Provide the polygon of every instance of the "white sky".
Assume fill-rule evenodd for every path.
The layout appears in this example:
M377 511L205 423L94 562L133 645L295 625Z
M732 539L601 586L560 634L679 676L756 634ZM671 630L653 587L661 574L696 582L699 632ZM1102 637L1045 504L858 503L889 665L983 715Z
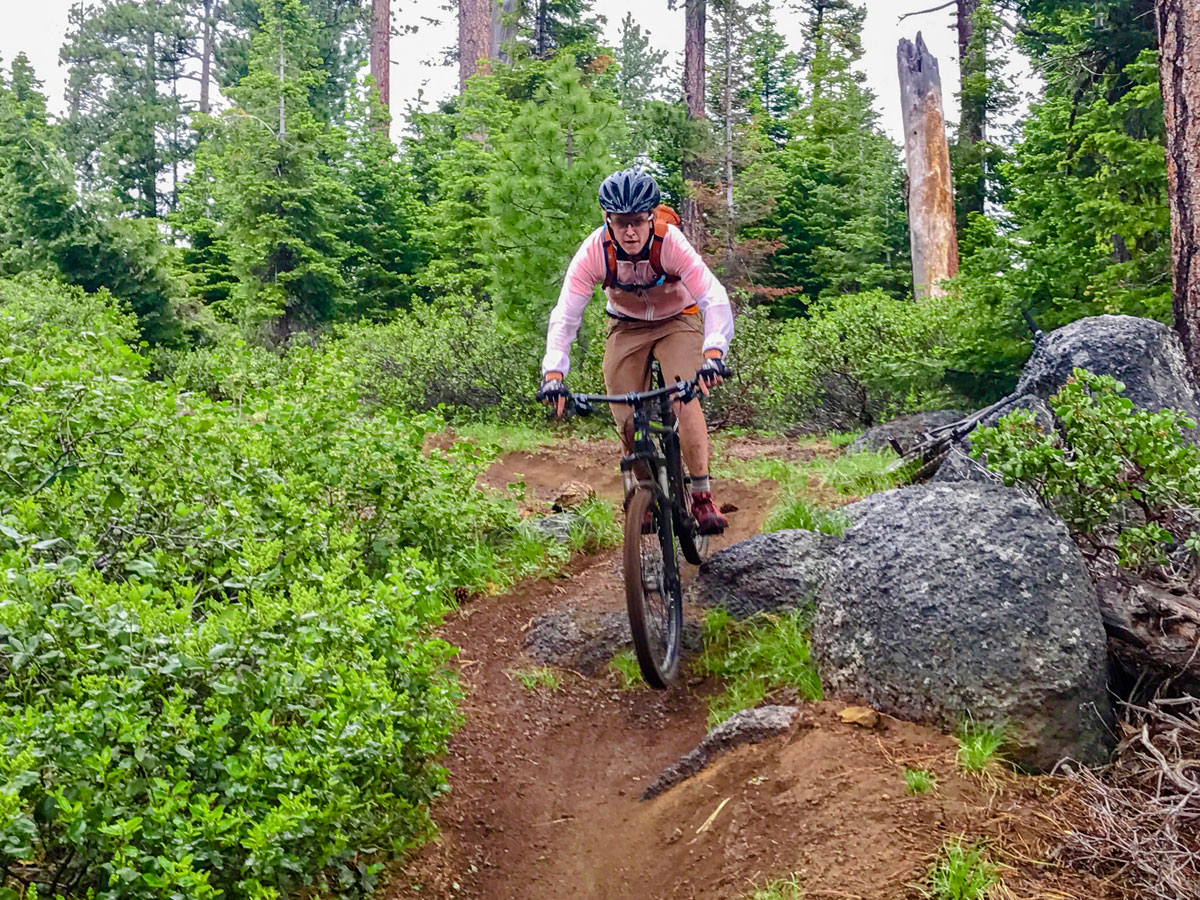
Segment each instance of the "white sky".
M862 68L875 95L882 125L898 144L903 144L896 62L896 46L900 37L914 38L918 28L939 62L947 115L956 117L955 93L958 89L957 46L952 8L897 22L900 14L939 5L928 0L866 0L868 14L863 36L865 51ZM392 37L391 91L395 134L403 128L398 118L421 91L426 107L457 88L457 67L439 66L443 51L458 39L454 13L441 8L448 0L393 0L395 25L417 24L417 33ZM67 26L67 12L74 0L0 0L0 65L6 66L17 53L26 52L44 85L52 112L62 112L65 73L57 58ZM670 52L669 64L682 59L683 11L668 10L666 0L636 3L631 0L596 0L594 10L606 18L605 36L615 44L623 16L631 10L637 23L650 34L655 45ZM774 0L779 31L797 47L800 40L801 16L785 2Z

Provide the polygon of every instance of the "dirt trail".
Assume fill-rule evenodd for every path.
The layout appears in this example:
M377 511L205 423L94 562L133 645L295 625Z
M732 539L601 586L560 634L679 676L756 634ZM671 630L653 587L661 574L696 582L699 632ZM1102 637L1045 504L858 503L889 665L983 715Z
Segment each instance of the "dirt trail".
M637 795L661 770L691 749L706 734L706 698L717 686L693 679L668 692L619 690L614 680L565 673L558 690L528 691L511 673L528 662L521 650L525 630L536 615L569 605L594 609L624 609L618 550L575 559L561 579L523 584L506 596L471 601L445 627L445 637L462 649L458 661L465 692L465 725L452 741L448 761L452 792L434 811L442 835L395 874L388 898L477 898L483 900L565 900L569 898L742 898L772 878L796 875L806 898L917 898L918 884L945 838L964 833L996 838L995 852L1013 867L1003 873L1011 896L1100 900L1115 895L1094 881L1035 864L1044 854L1043 837L1061 799L1043 779L978 781L955 775L952 739L934 731L884 718L880 728L869 730L840 722L841 701L809 704L791 734L729 753L703 773L647 803ZM615 444L570 442L530 453L506 454L485 478L497 486L524 477L531 498L542 499L568 479L586 481L611 500L620 500ZM725 481L714 485L718 502L735 506L723 545L756 533L776 491L772 483L745 485ZM937 792L917 797L905 794L902 773L906 765L933 769L940 780ZM746 441L743 452L760 452L761 445Z

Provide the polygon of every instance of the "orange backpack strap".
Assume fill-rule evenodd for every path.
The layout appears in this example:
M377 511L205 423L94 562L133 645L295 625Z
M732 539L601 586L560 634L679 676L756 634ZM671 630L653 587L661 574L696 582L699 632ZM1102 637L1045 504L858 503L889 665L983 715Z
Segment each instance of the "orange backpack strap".
M664 240L670 225L679 225L680 221L679 217L671 207L660 206L657 214L649 252L649 261L653 271L661 279L660 283L670 283L680 281L679 275L667 275L661 261L662 248Z
M617 267L617 247L610 228L606 223L602 242L605 264L604 289L615 287L628 292L635 292L660 285L680 281L679 275L666 275L661 261L662 245L670 225L679 226L681 220L677 213L669 206L661 205L657 208L653 234L650 243L648 260L657 279L654 283L646 285L629 285L618 282L616 277Z
M606 223L604 237L602 243L604 253L605 273L602 288L606 290L617 284L616 277L617 263L616 246L609 228Z

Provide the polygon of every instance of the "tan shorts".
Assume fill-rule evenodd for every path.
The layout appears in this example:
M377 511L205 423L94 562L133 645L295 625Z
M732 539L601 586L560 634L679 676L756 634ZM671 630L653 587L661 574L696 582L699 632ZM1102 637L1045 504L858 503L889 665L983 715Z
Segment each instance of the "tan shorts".
M606 390L610 394L647 390L650 385L651 361L657 358L666 384L672 384L676 379L687 380L694 378L703 361L703 320L699 313L682 313L672 318L659 321L636 322L619 319L610 319L602 367ZM631 407L612 403L610 407L619 432L623 433L623 425L632 415Z

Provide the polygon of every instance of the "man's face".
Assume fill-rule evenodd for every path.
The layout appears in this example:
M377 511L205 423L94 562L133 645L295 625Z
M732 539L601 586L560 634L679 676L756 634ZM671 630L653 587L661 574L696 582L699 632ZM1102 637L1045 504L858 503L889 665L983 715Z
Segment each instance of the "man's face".
M640 251L648 240L653 226L654 213L616 214L608 214L608 221L618 243L627 254L633 255Z

